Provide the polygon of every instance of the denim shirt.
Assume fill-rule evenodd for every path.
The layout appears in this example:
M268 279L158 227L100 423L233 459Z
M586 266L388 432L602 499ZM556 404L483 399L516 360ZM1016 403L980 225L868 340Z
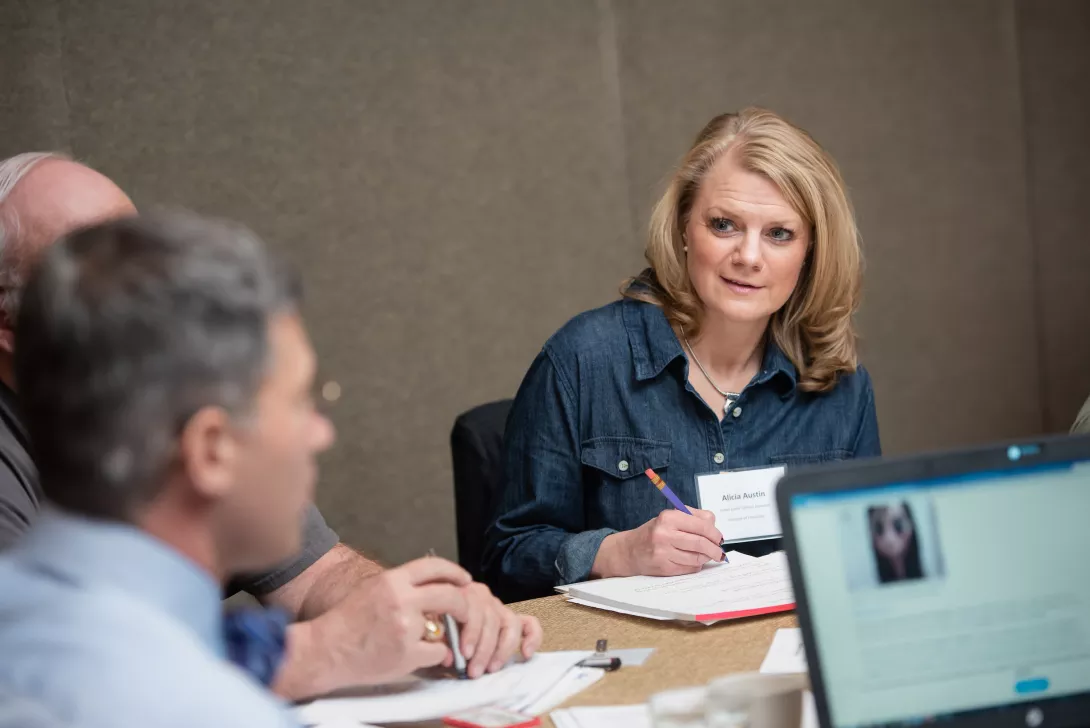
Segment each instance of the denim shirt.
M643 473L652 467L687 505L698 505L696 474L779 465L789 466L881 454L872 385L865 368L840 376L834 389L822 394L799 390L797 369L775 344L768 343L761 368L722 422L688 382L688 358L661 309L645 302L623 299L576 317L550 338L532 364L518 392L506 427L505 480L495 522L487 532L483 568L504 599L539 597L554 586L588 579L601 542L610 534L639 527L670 505Z

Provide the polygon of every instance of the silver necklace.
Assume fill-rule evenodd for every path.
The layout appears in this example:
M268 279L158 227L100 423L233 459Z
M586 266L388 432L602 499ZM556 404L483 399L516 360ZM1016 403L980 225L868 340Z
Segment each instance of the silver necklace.
M734 402L740 398L740 393L726 391L719 387L711 377L703 366L692 347L687 338L683 336L683 339L694 361L708 382L725 399L724 408L724 412L729 413L731 407Z

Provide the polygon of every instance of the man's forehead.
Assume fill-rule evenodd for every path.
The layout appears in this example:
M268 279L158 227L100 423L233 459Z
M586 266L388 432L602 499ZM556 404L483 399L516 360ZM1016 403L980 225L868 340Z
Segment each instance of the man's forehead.
M274 315L269 321L269 332L270 350L272 365L270 373L271 377L281 377L292 380L309 380L313 375L316 365L316 355L312 347L301 316L295 312L282 312Z
M38 163L15 187L4 204L18 219L20 240L38 249L77 229L108 220L137 214L135 207L124 191L103 175L78 163L60 159L51 159Z

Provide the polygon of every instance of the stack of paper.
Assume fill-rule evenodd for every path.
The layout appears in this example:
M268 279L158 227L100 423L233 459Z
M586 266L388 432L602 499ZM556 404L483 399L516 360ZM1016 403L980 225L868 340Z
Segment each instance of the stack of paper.
M512 664L500 671L474 680L461 680L450 678L428 679L414 676L398 683L355 690L351 696L321 699L296 708L297 719L304 725L315 726L350 721L370 723L384 723L434 720L459 711L490 705L495 705L532 714L548 710L601 677L603 670L579 668L576 664L594 653L590 651L567 651L563 652L539 653L524 663Z
M652 728L652 723L649 710L647 705L628 705L624 706L579 707L551 712L550 717L557 728Z
M795 605L786 558L782 551L757 559L733 558L729 563L709 564L698 573L676 577L654 577L642 576L606 579L569 585L566 590L570 600L577 603L617 612L655 619L688 621L707 624L721 620L732 619L792 610Z
M772 643L760 668L760 672L768 674L805 673L808 669L800 628L782 628L777 630ZM811 690L805 690L803 698L803 711L801 728L818 728L819 724L814 696Z
M652 728L652 721L648 705L628 705L622 706L581 707L553 711L550 716L556 728ZM803 694L803 707L800 728L818 728L819 724L812 692L808 690Z
M773 641L760 668L760 672L772 674L801 673L807 672L807 664L800 628L781 628L775 633Z

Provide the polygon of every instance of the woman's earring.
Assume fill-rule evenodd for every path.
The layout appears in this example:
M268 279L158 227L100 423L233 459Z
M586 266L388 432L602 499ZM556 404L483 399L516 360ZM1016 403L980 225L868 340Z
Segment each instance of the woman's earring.
M683 247L684 252L688 252L688 247L689 246L685 245Z

